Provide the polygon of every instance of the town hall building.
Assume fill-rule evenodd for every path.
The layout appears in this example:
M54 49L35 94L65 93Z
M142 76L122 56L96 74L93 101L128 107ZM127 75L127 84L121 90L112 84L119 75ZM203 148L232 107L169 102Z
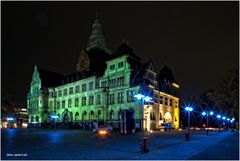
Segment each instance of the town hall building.
M57 127L66 127L71 125L76 128L90 128L95 124L111 125L113 128L125 133L135 129L140 129L141 125L142 113L141 102L133 96L140 93L153 98L148 102L144 102L144 129L148 130L155 130L159 129L162 123L171 123L173 128L178 129L180 120L179 105L179 99L177 96L177 91L179 87L178 83L176 82L170 69L166 66L157 74L153 67L153 61L144 62L144 64L125 40L114 52L107 49L103 34L103 30L98 18L96 18L92 26L92 32L88 41L87 47L81 50L76 66L75 72L68 74L61 74L43 69L35 64L29 91L27 97L27 105L29 113L29 127L51 126L56 121Z

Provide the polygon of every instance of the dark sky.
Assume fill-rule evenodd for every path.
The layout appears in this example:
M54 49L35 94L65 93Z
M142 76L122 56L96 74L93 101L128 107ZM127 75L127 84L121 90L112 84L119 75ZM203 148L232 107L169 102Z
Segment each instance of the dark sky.
M134 49L135 53L145 61L152 57L157 73L165 65L171 68L175 78L180 83L180 95L186 97L197 96L202 92L210 88L214 88L221 80L229 67L238 67L239 59L238 51L239 27L239 7L238 2L70 2L66 3L62 2L1 2L2 46L1 56L2 86L2 94L8 94L14 103L23 104L26 102L26 98L34 68L34 63L45 69L61 73L68 73L74 70L77 59L81 49L86 47L96 12L99 13L100 20L103 26L104 33L108 48L113 51L120 45L123 39L127 39L130 46Z

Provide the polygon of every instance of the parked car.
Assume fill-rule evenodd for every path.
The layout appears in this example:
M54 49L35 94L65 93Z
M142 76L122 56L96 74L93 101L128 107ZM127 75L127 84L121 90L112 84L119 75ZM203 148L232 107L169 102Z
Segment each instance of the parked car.
M94 132L98 134L108 134L112 132L113 128L110 126L100 126L98 127L93 129L93 133Z

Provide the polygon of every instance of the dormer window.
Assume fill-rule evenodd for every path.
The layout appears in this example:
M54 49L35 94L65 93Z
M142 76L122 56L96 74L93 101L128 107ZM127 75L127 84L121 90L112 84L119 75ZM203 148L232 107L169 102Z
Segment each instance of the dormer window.
M110 66L110 70L114 70L115 68L115 64L111 65Z
M119 62L121 63L118 63L118 68L122 68L123 66L123 62Z

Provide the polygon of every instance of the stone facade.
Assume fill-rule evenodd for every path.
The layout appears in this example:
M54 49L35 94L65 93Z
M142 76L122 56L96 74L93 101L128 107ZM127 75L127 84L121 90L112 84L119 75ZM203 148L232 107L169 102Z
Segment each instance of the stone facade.
M141 63L141 60L126 43L121 44L116 52L111 52L106 48L99 20L95 20L93 27L93 31L86 49L82 49L76 65L76 72L64 75L42 69L36 65L34 68L30 90L27 97L27 104L29 112L29 125L41 125L46 124L50 125L55 121L51 116L58 115L57 124L64 125L70 123L77 127L82 127L89 128L94 122L98 124L111 124L114 128L128 131L132 129L140 128L142 114L140 101L133 96L138 93L142 93L153 98L151 102L144 102L144 120L145 118L144 128L148 130L154 130L159 128L161 124L167 122L172 123L173 128L179 128L179 99L171 94L161 91L159 83L163 86L167 86L175 91L175 87L166 79L163 83L157 79L153 66L152 61L145 63Z

